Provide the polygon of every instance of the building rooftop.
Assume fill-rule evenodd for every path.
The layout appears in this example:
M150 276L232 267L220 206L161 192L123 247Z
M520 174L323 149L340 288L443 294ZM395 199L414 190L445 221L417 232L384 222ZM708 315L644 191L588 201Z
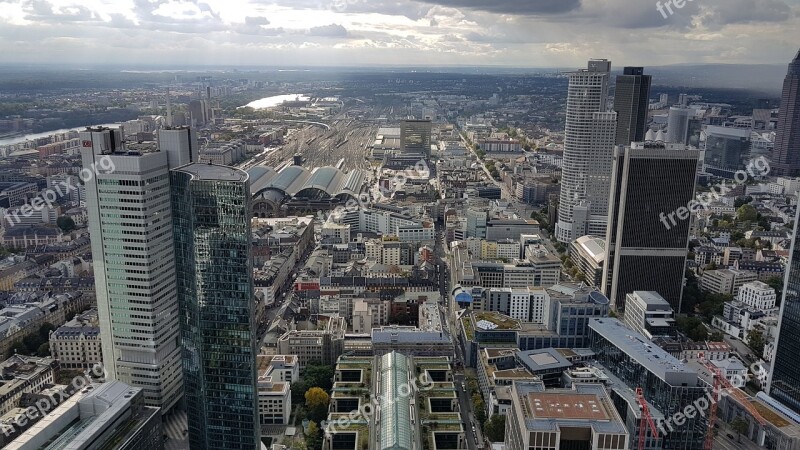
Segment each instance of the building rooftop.
M612 344L648 370L666 382L672 385L680 385L684 383L693 387L697 382L697 373L682 362L653 343L644 336L628 328L617 320L604 318L605 319L590 319L589 324L590 329L602 336Z
M247 181L249 177L248 173L236 168L226 166L209 164L192 163L175 169L177 171L186 173L192 175L194 179L214 181L225 181L240 182Z

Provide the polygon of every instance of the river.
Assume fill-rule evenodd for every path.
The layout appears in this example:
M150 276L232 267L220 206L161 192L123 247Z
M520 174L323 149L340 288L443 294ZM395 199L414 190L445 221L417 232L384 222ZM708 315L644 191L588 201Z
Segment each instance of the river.
M303 94L287 94L283 95L280 95L263 98L252 102L243 107L250 107L257 110L270 108L278 106L288 101L309 101L311 98Z

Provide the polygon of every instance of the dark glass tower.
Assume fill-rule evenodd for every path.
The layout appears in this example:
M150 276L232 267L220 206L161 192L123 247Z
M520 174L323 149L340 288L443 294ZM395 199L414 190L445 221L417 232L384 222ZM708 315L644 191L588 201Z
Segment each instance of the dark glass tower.
M200 164L190 164L171 170L173 221L183 357L184 386L188 420L188 434L191 450L255 450L260 448L256 384L256 329L253 298L251 244L251 210L248 173L231 167Z
M797 240L798 230L796 224L795 228L790 260L786 276L779 323L779 328L775 354L770 372L770 379L768 385L768 394L800 415L800 366L796 361L797 356L800 355L800 247ZM799 223L796 217L795 224Z
M680 311L688 245L690 220L688 206L695 196L695 182L700 151L687 148L682 144L653 144L635 143L630 146L617 146L613 163L608 230L606 236L606 255L603 278L603 290L617 309L623 309L626 294L642 290L656 291L667 300L675 311Z
M629 145L633 142L640 142L644 141L648 116L649 100L652 77L648 75L643 75L643 67L625 67L622 75L616 77L616 91L614 99L614 109L617 113L617 120L616 145Z
M777 175L787 175L796 176L800 175L800 50L789 65L788 72L784 82L773 155L773 171Z

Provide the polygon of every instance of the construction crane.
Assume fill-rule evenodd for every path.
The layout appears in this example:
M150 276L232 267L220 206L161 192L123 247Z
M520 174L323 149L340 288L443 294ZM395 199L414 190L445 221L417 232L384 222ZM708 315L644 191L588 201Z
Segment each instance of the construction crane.
M644 450L645 448L646 436L648 428L655 439L658 439L659 435L654 421L650 413L649 408L643 394L643 388L636 388L636 399L639 405L641 411L641 415L639 427L639 433L638 450Z
M702 353L699 356L699 361L705 368L709 370L713 377L713 390L714 400L711 405L710 409L707 432L704 445L704 450L713 450L714 436L714 429L717 417L718 404L721 400L722 394L722 390L726 390L728 395L734 397L743 408L766 430L767 421L750 402L750 397L740 389L732 385L725 375L722 373L721 369L705 359Z

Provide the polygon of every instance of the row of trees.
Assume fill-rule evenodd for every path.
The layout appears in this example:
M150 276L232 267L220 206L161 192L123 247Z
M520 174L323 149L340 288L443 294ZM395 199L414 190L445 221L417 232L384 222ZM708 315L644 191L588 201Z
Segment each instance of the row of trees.
M49 333L57 328L52 323L43 323L37 332L29 334L23 338L15 341L10 348L6 357L16 354L20 354L32 356L50 356L49 341Z

